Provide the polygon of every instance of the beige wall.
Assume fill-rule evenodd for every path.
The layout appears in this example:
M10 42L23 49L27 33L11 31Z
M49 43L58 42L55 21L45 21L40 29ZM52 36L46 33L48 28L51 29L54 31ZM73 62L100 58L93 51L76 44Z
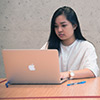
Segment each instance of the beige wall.
M100 67L100 8L99 3L100 5L100 0L0 0L0 78L3 77L5 77L4 65L3 64L2 55L1 53L2 49L38 49L47 41L49 34L50 26L50 22L51 16L52 16L54 11L61 6L65 6L64 5L72 7L76 12L78 16L83 34L85 37L95 45L98 57L98 63Z

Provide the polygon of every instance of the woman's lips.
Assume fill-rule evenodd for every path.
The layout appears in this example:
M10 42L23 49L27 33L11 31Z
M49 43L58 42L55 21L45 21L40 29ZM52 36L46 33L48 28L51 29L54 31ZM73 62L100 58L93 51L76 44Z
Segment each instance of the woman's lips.
M65 35L63 34L59 34L60 37L63 37Z

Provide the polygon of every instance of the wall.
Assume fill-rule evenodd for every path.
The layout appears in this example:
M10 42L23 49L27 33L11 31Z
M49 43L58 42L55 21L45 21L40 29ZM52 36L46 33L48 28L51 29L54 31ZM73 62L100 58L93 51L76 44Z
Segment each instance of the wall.
M0 78L5 77L6 77L5 74L4 68L1 51L3 50L1 49L37 49L41 48L43 44L47 41L49 35L50 25L50 20L55 10L61 6L65 6L64 5L72 7L76 12L78 16L80 23L83 35L90 41L95 45L98 57L98 63L100 67L100 8L99 3L100 5L100 0L0 0Z

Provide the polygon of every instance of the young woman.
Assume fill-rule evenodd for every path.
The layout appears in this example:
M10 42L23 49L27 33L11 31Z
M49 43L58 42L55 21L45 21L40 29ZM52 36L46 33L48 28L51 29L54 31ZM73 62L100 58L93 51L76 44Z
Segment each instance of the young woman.
M61 78L68 78L72 79L77 78L96 77L99 75L99 69L97 63L97 57L94 46L88 41L83 37L81 31L77 16L76 15L76 14L72 8L64 6L65 7L60 7L60 8L56 10L52 18L51 23L51 29L50 36L47 43L41 48L44 49L56 49L60 52L59 53L60 71L62 72L61 74Z

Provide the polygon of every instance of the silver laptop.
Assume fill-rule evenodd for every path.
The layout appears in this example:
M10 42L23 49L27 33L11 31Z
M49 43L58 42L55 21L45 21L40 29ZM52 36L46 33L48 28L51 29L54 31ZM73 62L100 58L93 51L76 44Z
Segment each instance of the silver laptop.
M60 77L59 62L59 58L58 51L56 50L35 50L25 49L27 50L23 49L4 49L3 51L2 49L3 58L5 69L7 79L10 83L11 84L60 84L66 81L67 80L61 80Z

